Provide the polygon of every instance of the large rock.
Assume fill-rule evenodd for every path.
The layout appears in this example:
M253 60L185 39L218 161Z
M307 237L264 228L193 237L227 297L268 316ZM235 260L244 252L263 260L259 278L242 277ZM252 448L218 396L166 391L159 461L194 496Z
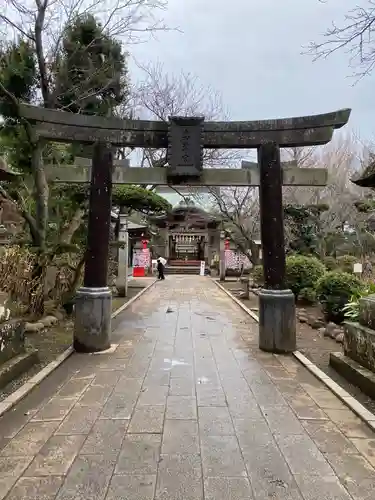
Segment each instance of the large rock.
M336 337L335 339L337 343L339 343L343 344L344 342L344 333L339 333Z
M56 317L51 315L44 317L38 321L41 323L46 327L49 327L55 325L58 321Z
M324 326L325 322L322 320L312 316L308 318L308 324L314 329L319 329Z
M45 328L45 326L44 324L40 322L32 323L26 322L25 325L25 333L29 333L27 334L33 333L37 333Z
M329 336L330 338L335 339L338 333L340 333L340 331L338 331L338 328L336 324L332 322L329 322L326 327L326 335L324 336Z

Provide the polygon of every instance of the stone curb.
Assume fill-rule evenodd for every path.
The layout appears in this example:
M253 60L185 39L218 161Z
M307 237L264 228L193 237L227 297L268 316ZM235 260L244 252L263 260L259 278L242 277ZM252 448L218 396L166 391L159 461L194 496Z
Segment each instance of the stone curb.
M6 412L10 410L13 407L38 385L49 375L65 361L74 351L73 346L71 346L61 354L53 361L48 364L41 370L37 374L32 377L20 387L15 391L4 399L0 404L0 417Z
M116 317L124 310L132 304L147 291L156 283L157 279L156 279L148 285L144 288L143 288L131 299L127 302L121 306L111 315L111 319L113 319Z
M293 352L293 356L304 366L330 390L351 410L366 424L375 432L375 415L369 411L360 403L338 384L333 379L327 375L299 351ZM248 314L256 321L259 322L259 317L251 311L227 290L215 280L211 278L216 284L223 291Z
M259 322L259 317L249 309L238 299L221 285L219 282L212 278L209 278L225 293L242 309L250 316L256 321Z
M300 352L296 350L293 354L298 361L303 365L344 403L350 409L374 431L375 431L375 415L369 411L360 403L338 384L321 370Z
M38 385L57 368L70 356L75 352L73 346L71 346L61 354L53 361L48 364L15 391L0 402L0 417L5 413L15 406L18 402L24 398ZM144 288L130 300L124 304L111 315L111 320L119 314L133 303L150 288L158 280L154 280L151 284Z

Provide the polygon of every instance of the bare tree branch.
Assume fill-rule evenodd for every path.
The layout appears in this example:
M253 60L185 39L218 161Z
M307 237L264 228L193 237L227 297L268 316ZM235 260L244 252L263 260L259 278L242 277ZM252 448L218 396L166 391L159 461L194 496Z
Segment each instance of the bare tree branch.
M147 119L168 120L169 116L204 116L206 120L226 120L228 116L219 93L210 87L204 86L197 77L189 73L170 74L166 71L161 63L144 65L137 62L138 67L143 71L142 81L136 82L132 98L136 111L137 117ZM205 149L203 157L204 167L225 167L234 166L241 156L239 151ZM142 160L148 167L165 166L167 161L165 150L153 150L149 149L144 152Z
M354 74L357 80L371 73L375 65L375 0L367 0L366 6L357 6L345 15L343 21L339 24L332 22L331 27L327 29L323 36L323 40L319 42L311 42L308 47L307 53L312 54L314 59L325 58L337 51L344 50L349 56L351 67L356 68Z
M227 228L231 239L239 250L256 266L259 262L259 247L256 242L259 238L259 202L257 189L252 187L244 188L237 188L211 189L210 193L213 203L213 209L219 212Z

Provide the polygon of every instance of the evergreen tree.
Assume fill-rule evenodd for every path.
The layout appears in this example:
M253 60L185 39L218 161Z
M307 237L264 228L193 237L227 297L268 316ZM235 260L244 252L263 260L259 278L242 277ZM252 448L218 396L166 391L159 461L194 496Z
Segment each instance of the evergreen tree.
M77 16L70 25L66 26L61 50L58 54L54 65L55 95L56 106L65 110L75 113L79 113L106 116L113 114L116 107L124 102L128 95L128 76L126 56L120 43L105 33L101 24L91 15Z

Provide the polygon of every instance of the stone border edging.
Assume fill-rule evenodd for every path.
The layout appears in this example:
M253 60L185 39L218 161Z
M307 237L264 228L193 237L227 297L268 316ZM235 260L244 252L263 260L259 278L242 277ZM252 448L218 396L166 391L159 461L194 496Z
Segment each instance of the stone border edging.
M347 406L351 410L375 432L375 415L368 410L345 390L330 377L327 375L299 351L298 350L293 352L293 356L311 373L317 378ZM259 322L259 317L251 311L238 299L215 280L212 278L210 279L223 291L249 315L256 321Z
M0 402L0 417L16 405L20 401L24 398L38 385L56 369L69 357L75 352L73 346L70 346L53 361L49 363L41 370L32 377L15 391ZM153 286L157 279L142 289L135 296L112 313L111 318L112 320L119 314L132 304L142 295Z
M299 351L295 351L292 355L329 389L362 420L375 432L375 415L368 410L345 390L331 378L322 371Z
M242 309L257 322L259 322L259 317L248 308L238 299L221 285L218 281L212 278L209 278L225 293Z
M153 280L150 284L143 288L132 298L121 306L111 315L111 319L113 319L119 315L117 314L119 314L133 303L147 291L156 283L157 279Z
M2 401L0 403L0 417L6 412L12 408L47 377L51 373L63 363L74 351L73 346L71 346L61 354L53 361L49 363L41 370L32 377L15 391L8 396Z

